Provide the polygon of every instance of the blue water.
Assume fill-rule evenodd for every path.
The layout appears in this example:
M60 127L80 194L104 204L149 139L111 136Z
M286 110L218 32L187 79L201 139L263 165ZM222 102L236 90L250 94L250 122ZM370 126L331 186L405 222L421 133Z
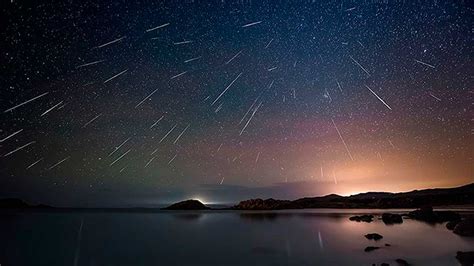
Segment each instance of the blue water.
M400 225L387 226L378 220L371 224L348 221L349 211L339 210L313 210L308 211L255 212L220 211L216 212L159 212L151 213L129 212L18 212L0 213L0 262L1 266L16 265L112 265L116 266L125 265L284 265L370 265L386 262L396 266L395 259L402 258L416 265L457 265L456 251L474 251L474 238L464 238L456 235L446 229L444 224L434 226L407 219ZM385 237L377 242L365 239L364 234L376 232ZM384 247L369 253L362 251L368 245ZM385 247L384 243L390 243L391 247Z

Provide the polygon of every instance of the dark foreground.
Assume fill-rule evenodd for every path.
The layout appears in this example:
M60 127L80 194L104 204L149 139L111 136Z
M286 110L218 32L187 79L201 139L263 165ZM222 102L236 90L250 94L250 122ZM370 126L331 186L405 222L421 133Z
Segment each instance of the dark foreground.
M100 212L10 211L0 213L0 261L1 265L205 265L367 265L387 263L394 265L404 260L414 265L460 265L456 257L457 251L474 251L474 238L457 235L446 229L445 223L432 224L405 218L402 224L386 225L376 213L372 223L351 221L349 217L360 214L387 212L384 210L305 210L261 212L223 211L164 211L152 213ZM390 211L394 213L405 213L409 210ZM377 247L372 250L366 251L367 247Z

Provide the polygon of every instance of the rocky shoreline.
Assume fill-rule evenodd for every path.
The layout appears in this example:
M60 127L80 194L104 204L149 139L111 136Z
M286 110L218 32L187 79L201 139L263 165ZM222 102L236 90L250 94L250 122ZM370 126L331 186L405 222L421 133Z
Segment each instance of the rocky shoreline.
M384 224L389 225L396 223L398 224L402 224L404 219L411 219L431 224L446 223L446 228L456 234L463 237L474 237L474 217L470 216L462 217L459 213L452 211L434 211L432 207L425 207L403 214L383 213L378 219L383 221ZM461 265L474 265L474 251L457 251L456 258ZM370 223L374 221L377 217L373 215L358 215L349 217L349 221ZM383 239L383 236L377 233L373 232L365 235L366 240L378 242ZM364 252L373 252L382 248L387 248L392 245L385 243L384 246L377 246L369 245L364 248ZM395 261L397 265L412 265L404 259L396 259ZM388 263L382 263L381 266L391 265Z

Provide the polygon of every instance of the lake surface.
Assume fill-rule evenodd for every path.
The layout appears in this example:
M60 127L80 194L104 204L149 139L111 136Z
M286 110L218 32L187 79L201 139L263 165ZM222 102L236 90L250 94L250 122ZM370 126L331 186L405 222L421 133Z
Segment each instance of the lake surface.
M18 265L112 265L116 266L125 265L280 265L369 265L386 262L396 266L395 259L402 258L416 265L459 265L455 257L457 251L474 251L474 238L460 237L447 230L444 224L433 225L406 219L403 224L388 226L377 220L371 223L358 223L347 220L351 213L382 212L375 210L304 210L302 211L252 212L220 211L186 212L20 212L0 213L0 262L1 266ZM374 232L384 235L381 241L367 240L363 235ZM365 246L382 246L382 248L368 253L364 252ZM391 247L385 247L384 243L390 243Z

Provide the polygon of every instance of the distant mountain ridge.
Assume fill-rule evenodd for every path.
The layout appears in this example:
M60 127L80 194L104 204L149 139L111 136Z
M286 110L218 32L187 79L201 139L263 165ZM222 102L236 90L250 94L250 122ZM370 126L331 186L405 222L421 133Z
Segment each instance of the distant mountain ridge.
M382 209L389 208L419 208L425 206L473 205L474 205L474 183L454 188L439 188L419 190L415 190L408 192L393 193L387 192L369 192L348 196L342 196L335 194L331 194L318 197L307 197L294 200L281 200L270 198L265 200L261 198L245 200L232 207L226 209L243 210L270 210L293 209L322 208L378 208ZM31 205L20 199L10 198L0 199L0 209L72 209L85 210L89 209L138 210L154 210L158 208L56 208L46 205ZM195 200L187 200L189 201L180 202L163 209L174 210L195 210L212 209Z
M369 192L348 196L342 196L334 194L318 197L306 197L291 201L292 200L262 199L253 199L242 201L238 204L232 207L232 209L241 210L266 210L289 209L322 208L418 208L424 206L438 206L474 204L474 183L454 188L442 188L418 190L407 192L394 193L386 192Z

